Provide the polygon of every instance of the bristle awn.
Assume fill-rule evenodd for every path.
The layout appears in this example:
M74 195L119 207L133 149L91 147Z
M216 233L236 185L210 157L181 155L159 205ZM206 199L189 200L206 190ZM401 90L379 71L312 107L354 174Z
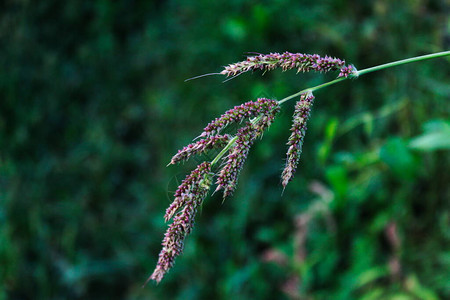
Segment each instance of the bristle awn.
M223 83L227 82L237 77L242 74L244 73L240 73L236 75L234 75L234 76L227 79L221 82Z
M205 74L197 76L190 78L189 78L183 81L185 82L200 78L214 75L221 75L221 73L207 73L209 74Z

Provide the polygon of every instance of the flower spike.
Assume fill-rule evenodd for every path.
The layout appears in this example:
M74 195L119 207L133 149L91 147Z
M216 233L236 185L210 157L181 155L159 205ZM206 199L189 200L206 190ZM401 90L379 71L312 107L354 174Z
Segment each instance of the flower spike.
M345 66L345 61L340 59L327 56L323 57L316 54L307 54L286 52L282 54L279 53L261 54L254 56L249 56L246 60L226 66L220 74L225 75L228 77L232 77L250 71L258 70L269 71L277 68L281 68L284 71L291 69L296 69L297 73L314 71L319 72L327 72L337 70L339 70Z
M300 157L302 151L302 147L304 138L307 128L306 124L309 117L314 98L313 94L309 92L301 95L300 100L296 104L294 113L293 118L293 123L291 129L291 136L290 136L287 144L289 147L287 153L287 159L286 164L281 176L283 188L291 181L294 174L296 170Z
M169 164L175 164L179 162L187 160L193 155L200 154L208 150L215 148L222 148L228 143L230 139L230 135L216 135L214 136L210 136L206 138L190 144L178 151L178 153L173 156Z
M225 165L220 172L216 183L218 184L216 191L223 189L224 190L223 195L224 199L233 193L237 184L239 174L244 164L250 149L257 137L260 137L263 133L271 124L275 116L280 110L278 103L276 107L268 109L266 112L253 122L247 122L246 126L243 127L238 130L236 142L229 155L223 160L226 160Z
M165 234L162 244L163 247L160 253L157 265L154 271L147 281L153 280L159 283L174 264L176 257L182 253L184 246L184 241L186 237L191 231L193 227L195 215L199 206L201 205L209 190L212 181L211 166L210 162L203 162L193 171L186 178L179 187L175 193L175 198L174 202L169 208L166 213L165 219L168 220L173 216L173 222L169 227ZM174 216L175 212L181 208L181 210Z
M239 106L235 106L234 108L227 111L221 116L210 123L205 127L203 132L199 137L206 137L218 134L222 130L227 126L233 123L239 123L245 119L255 117L261 114L273 109L278 106L278 102L274 100L264 98L260 98L256 101L251 101L247 102Z

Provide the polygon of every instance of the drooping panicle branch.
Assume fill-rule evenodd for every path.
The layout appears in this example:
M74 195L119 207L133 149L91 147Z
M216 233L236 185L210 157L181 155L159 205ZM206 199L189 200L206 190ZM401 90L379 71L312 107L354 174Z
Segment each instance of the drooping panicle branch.
M256 138L260 137L267 128L269 127L276 115L280 110L278 103L274 108L269 108L253 122L247 122L246 126L243 127L238 130L236 143L231 150L229 155L224 158L225 164L218 176L217 182L217 187L216 191L223 189L223 197L225 198L231 195L234 191L236 187L240 170L241 170L249 152L250 148L253 144Z
M250 122L248 122L247 125L239 129L237 135L238 138L234 146L231 150L230 154L226 158L226 163L219 173L217 180L217 186L216 191L223 189L223 197L225 198L233 193L237 183L239 173L243 166L245 162L250 149L256 137L255 135L255 131Z
M174 200L171 205L167 209L164 218L166 222L170 220L177 211L180 208L185 205L187 200L190 200L188 196L192 195L196 188L198 188L198 184L201 180L203 176L210 172L211 166L209 162L205 162L201 164L185 178L179 186L174 194Z
M217 118L211 122L204 128L203 132L199 137L206 137L218 134L222 130L229 125L233 123L239 123L248 118L252 118L262 114L278 106L278 102L274 100L264 98L260 98L256 101L250 101L238 106L235 106L234 108L227 111L221 116Z
M159 283L174 264L176 257L182 253L184 246L184 241L186 237L191 231L193 227L195 215L199 207L209 191L212 180L211 167L210 162L203 162L193 171L186 178L179 187L175 193L175 199L173 203L166 212L165 219L168 220L173 216L173 221L166 232L162 244L163 247L160 253L157 265L154 271L147 281L151 279Z
M307 128L307 121L310 115L311 109L313 104L314 96L310 91L306 93L301 95L299 100L296 104L294 113L293 118L293 123L291 129L291 134L287 143L289 147L287 153L287 159L285 167L282 173L281 179L283 187L285 188L287 184L291 181L295 172L301 155L304 138Z
M308 72L312 71L321 72L327 72L337 70L339 70L345 66L345 61L340 59L328 56L322 57L316 54L307 54L286 52L282 54L278 53L262 54L254 56L248 56L246 60L226 66L220 74L225 75L228 77L238 75L250 71L258 70L269 71L277 68L281 68L284 71L296 68L297 72Z
M178 151L178 153L172 157L170 164L174 164L183 161L187 160L193 155L197 155L203 153L208 150L216 148L221 148L225 146L230 141L230 136L226 134L227 135L219 135L209 136L204 139L198 141L190 144L186 146L182 149Z

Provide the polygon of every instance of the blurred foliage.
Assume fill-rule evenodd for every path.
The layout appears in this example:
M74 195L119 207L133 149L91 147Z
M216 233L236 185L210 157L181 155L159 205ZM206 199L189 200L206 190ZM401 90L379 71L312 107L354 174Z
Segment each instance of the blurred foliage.
M449 59L441 59L408 65L371 74L317 92L298 174L282 195L279 177L284 161L293 103L284 106L280 117L251 152L234 197L222 204L220 194L206 199L192 235L187 238L185 252L161 284L141 287L155 266L165 228L162 216L178 183L196 162L165 168L172 154L199 134L204 125L230 107L261 96L280 99L299 90L329 80L336 76L275 71L264 74L245 74L222 85L223 78L209 77L185 83L184 79L204 73L220 71L221 66L244 59L245 52L295 52L326 54L346 59L360 69L391 61L449 49L448 1L421 0L381 1L129 1L55 1L5 0L0 7L0 299L450 299L449 120Z

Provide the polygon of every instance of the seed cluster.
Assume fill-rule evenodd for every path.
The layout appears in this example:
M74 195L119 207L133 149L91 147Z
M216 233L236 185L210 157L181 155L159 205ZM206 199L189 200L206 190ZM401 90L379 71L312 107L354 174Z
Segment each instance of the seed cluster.
M256 102L250 101L238 106L235 106L234 108L227 111L221 116L217 118L211 122L204 128L203 132L200 136L202 137L216 135L227 126L233 123L239 123L248 118L252 118L260 115L268 111L273 109L278 106L278 102L274 100L263 98L259 98Z
M250 149L256 137L254 128L253 128L251 123L248 122L246 126L239 129L237 135L238 139L236 140L235 144L227 158L226 164L224 166L221 170L216 181L217 187L215 192L224 189L223 195L224 199L234 192L237 182L239 173L242 168L244 164Z
M203 153L208 150L216 148L223 148L229 141L231 139L229 135L214 135L190 144L186 146L179 150L177 154L172 157L170 164L174 164L182 161L187 160L193 155L197 155Z
M294 113L293 118L293 123L291 129L291 134L287 143L289 147L287 153L287 159L285 167L282 173L281 180L284 189L291 180L295 172L301 155L304 138L307 128L307 121L310 115L311 109L313 103L314 97L312 93L306 93L301 95L300 100L296 104Z
M281 54L280 53L260 54L256 56L249 56L246 60L226 66L226 67L219 73L228 77L238 75L250 71L258 70L269 71L277 68L281 68L284 71L291 69L297 69L297 72L308 72L312 71L321 72L327 72L342 69L346 61L328 56L322 57L316 54L307 54L286 52Z
M163 247L160 253L157 265L154 271L147 281L151 279L159 283L165 275L174 264L175 258L182 253L184 246L184 241L186 237L191 231L193 227L195 215L198 209L209 190L212 181L211 166L210 162L203 162L184 180L175 193L175 199L173 203L166 212L165 219L168 220L179 210L177 214L173 217L173 222L169 227L164 236L162 244Z
M252 122L247 122L237 133L237 140L226 160L225 164L219 174L217 182L217 190L224 189L224 197L231 195L236 186L239 173L247 157L250 147L256 138L260 136L269 126L280 109L277 101L262 98L255 102L249 102L228 111L218 119L216 123L210 123L204 138L181 149L171 160L171 164L185 160L195 154L199 154L216 147L223 147L230 142L231 136L217 134L220 130L228 124L238 122L253 117L257 118ZM194 224L194 219L197 209L209 191L213 176L210 162L203 162L183 180L174 195L174 201L167 209L164 217L166 222L173 218L172 223L165 234L162 244L163 248L160 253L157 265L149 279L159 282L173 265L176 257L183 251L185 238L190 232Z
M237 133L237 139L228 156L224 158L225 164L218 176L216 191L223 189L223 197L225 198L231 195L235 190L237 183L239 174L245 162L250 149L256 139L261 136L266 129L270 126L273 120L280 109L277 102L276 107L267 110L254 122L247 122L245 126L239 129Z

